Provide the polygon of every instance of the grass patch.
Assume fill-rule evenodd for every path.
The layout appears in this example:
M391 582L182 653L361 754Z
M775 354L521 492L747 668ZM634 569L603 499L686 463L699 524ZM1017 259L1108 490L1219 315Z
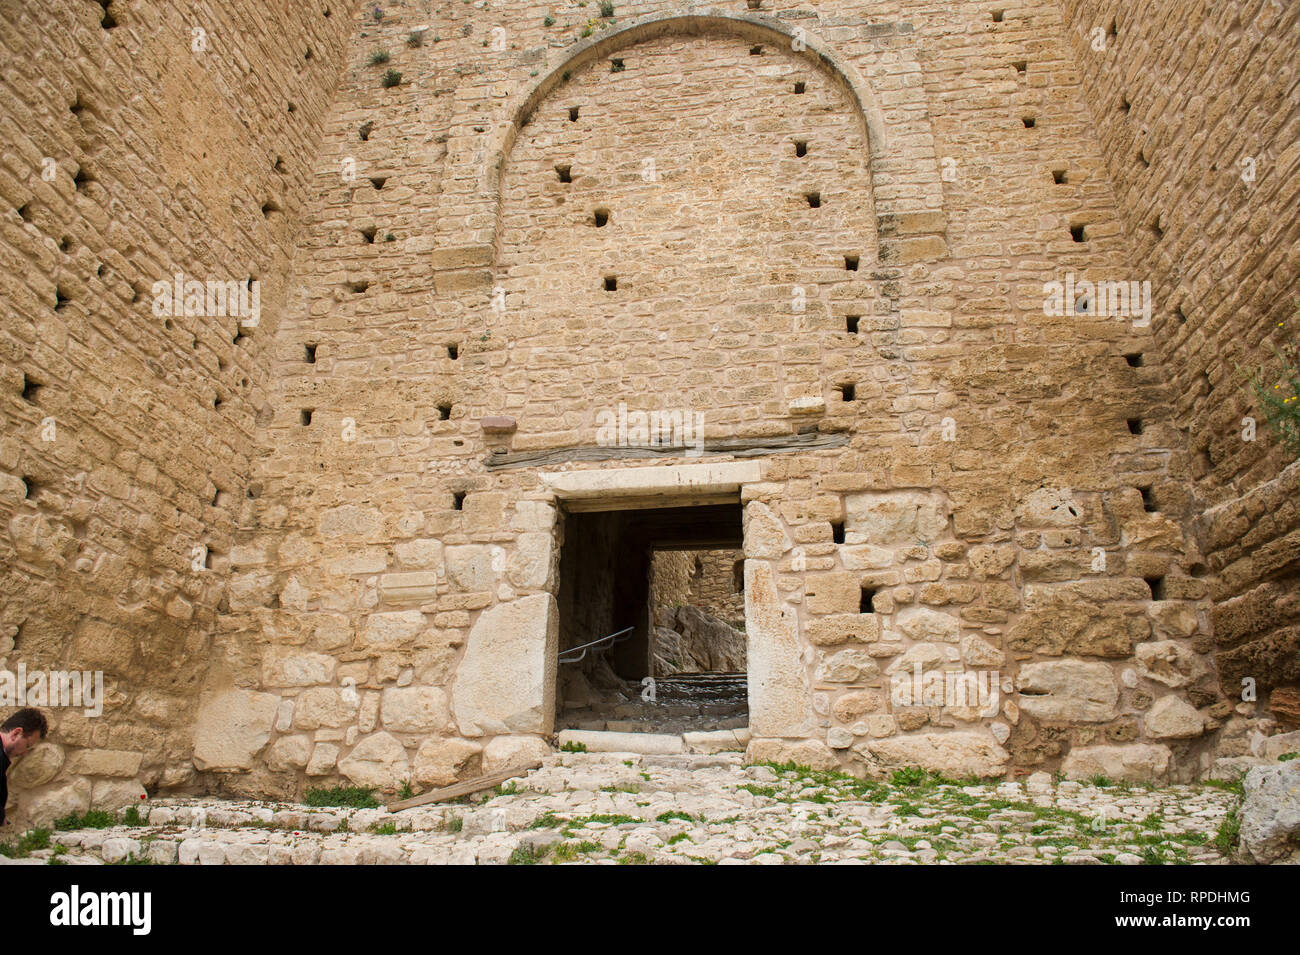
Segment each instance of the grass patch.
M390 821L380 824L373 824L370 828L371 833L379 835L396 835L398 831L394 822Z
M87 828L94 829L103 829L111 827L115 824L115 820L111 813L100 810L91 810L82 815L72 813L55 821L54 825L57 830L70 830Z
M385 50L377 50L372 52L369 58L369 65L374 66L381 65L389 62L391 58L389 53Z
M577 753L585 753L589 751L584 743L570 740L565 742L560 748L560 752Z
M680 820L688 822L693 822L692 818L687 812L676 810L663 812L655 818L657 822L664 823L674 820Z
M386 71L382 80L382 86L387 89L400 85L402 81L402 72L390 68Z
M146 825L146 821L141 816L137 806L129 806L123 814L121 821L122 825L133 827L140 827Z
M548 853L548 847L542 846L541 847L524 844L517 847L512 853L508 861L507 865L535 865L542 861Z
M1236 851L1239 841L1241 824L1237 809L1229 811L1219 825L1214 841L1215 846L1223 855L1228 855Z
M51 830L43 828L37 828L26 831L16 842L0 844L0 855L16 859L27 858L31 852L50 848Z
M372 790L359 787L348 787L336 786L328 788L320 787L308 788L304 795L304 803L309 806L321 807L379 808L380 804L374 797Z

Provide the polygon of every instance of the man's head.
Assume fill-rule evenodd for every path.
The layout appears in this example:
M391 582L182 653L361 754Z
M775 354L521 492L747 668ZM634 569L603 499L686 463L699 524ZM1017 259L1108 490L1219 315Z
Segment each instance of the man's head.
M45 716L40 710L33 708L25 708L13 714L0 725L0 742L6 755L12 759L20 757L46 737L48 726Z

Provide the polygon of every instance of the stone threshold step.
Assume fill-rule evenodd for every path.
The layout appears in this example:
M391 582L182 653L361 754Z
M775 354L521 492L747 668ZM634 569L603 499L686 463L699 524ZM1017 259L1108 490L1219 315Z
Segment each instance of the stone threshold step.
M679 735L638 732L619 732L565 729L558 734L558 746L562 749L567 744L582 745L589 753L623 753L647 755L706 754L745 751L750 738L748 728L712 731L688 732Z

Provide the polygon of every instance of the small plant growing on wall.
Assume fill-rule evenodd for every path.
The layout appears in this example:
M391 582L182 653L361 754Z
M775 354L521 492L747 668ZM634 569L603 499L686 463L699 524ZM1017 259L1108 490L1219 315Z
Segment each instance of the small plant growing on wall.
M372 66L380 65L389 62L390 58L390 54L386 51L382 50L376 50L369 56L369 64Z
M1300 346L1293 340L1279 347L1269 343L1277 366L1271 373L1264 365L1248 371L1238 368L1245 378L1259 408L1276 440L1292 457L1300 458ZM1295 319L1300 322L1300 302L1295 311ZM1280 321L1279 327L1284 328L1286 323Z
M409 34L406 42L409 47L420 47L423 45L425 30L414 30Z
M391 88L399 85L402 81L402 73L391 68L386 71L382 81L383 88Z
M552 15L548 14L543 18L543 23L545 27L550 27L554 25L556 21Z
M614 16L614 3L610 0L603 0L600 4L600 16L603 18L609 18Z

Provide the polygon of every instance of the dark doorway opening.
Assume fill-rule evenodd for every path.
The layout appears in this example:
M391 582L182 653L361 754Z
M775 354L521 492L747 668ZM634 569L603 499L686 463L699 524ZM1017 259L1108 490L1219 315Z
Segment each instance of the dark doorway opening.
M748 725L742 547L742 506L738 503L565 513L559 589L560 643L557 728L668 733L742 728Z

